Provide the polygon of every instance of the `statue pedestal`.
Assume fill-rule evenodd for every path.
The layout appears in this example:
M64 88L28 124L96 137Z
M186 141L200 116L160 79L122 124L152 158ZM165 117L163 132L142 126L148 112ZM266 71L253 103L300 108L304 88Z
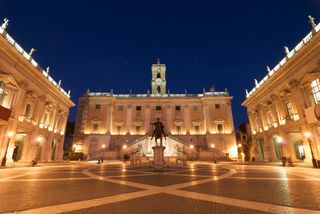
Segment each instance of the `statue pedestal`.
M167 147L161 146L154 146L153 148L152 146L154 156L154 160L153 161L152 166L158 169L164 168L166 165L164 159L164 149Z

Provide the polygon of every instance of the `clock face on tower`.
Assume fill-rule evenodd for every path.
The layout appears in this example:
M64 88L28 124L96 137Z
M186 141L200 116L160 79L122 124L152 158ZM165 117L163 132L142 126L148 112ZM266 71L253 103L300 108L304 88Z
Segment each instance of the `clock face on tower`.
M160 85L162 84L162 79L158 78L156 79L155 80L155 84L159 86Z

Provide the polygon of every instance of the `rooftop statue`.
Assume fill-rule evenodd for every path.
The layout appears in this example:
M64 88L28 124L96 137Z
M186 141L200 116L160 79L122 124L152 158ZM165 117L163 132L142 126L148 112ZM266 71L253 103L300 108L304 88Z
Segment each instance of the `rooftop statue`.
M4 22L1 27L4 31L8 26L9 24L9 19L5 18L4 17Z
M308 16L309 20L310 25L311 23L312 28L315 28L316 26L315 22L313 21L315 20L314 17L313 17L310 15Z

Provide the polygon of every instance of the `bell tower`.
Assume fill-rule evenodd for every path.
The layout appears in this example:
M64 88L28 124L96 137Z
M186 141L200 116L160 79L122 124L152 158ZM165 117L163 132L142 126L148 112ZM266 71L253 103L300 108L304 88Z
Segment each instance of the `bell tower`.
M166 94L166 68L165 64L160 64L160 60L158 57L157 64L152 64L152 68L151 66L152 72L152 78L151 82L152 92L153 95L161 95Z

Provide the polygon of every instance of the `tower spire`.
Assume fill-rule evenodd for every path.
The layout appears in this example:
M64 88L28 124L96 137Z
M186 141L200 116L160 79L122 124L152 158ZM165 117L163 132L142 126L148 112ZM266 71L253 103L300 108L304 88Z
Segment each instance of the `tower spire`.
M157 60L157 64L160 64L160 58L158 56Z

